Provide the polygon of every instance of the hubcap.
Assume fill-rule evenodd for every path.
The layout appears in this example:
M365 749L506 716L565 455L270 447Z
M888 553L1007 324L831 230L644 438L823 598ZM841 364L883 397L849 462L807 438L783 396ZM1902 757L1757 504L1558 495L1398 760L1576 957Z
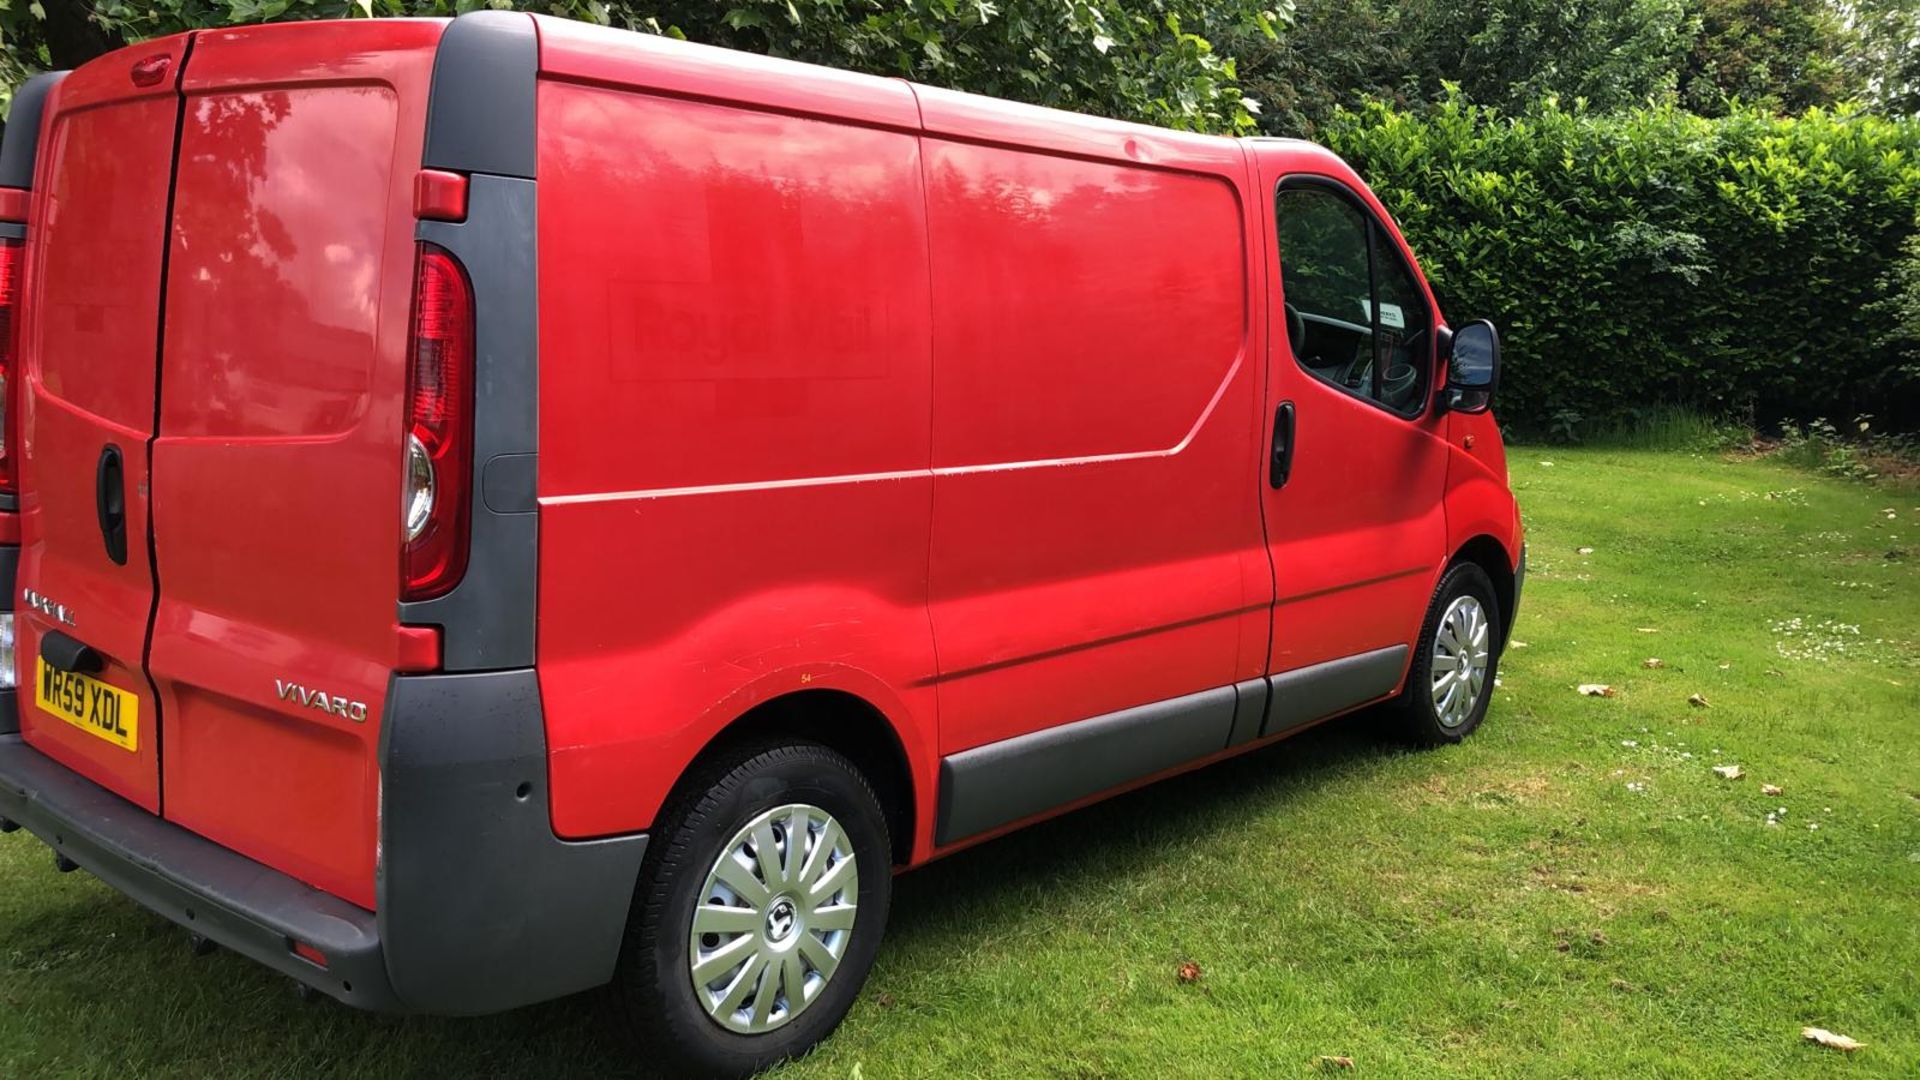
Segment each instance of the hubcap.
M1456 598L1447 608L1436 629L1432 643L1431 684L1430 691L1434 711L1443 726L1456 729L1469 719L1482 694L1490 655L1488 622L1485 611L1477 598L1468 595Z
M763 813L744 826L725 847L707 877L691 922L689 949L690 975L698 1000L716 1023L739 1034L759 1034L785 1025L819 998L845 954L857 914L858 880L851 839L829 813L812 805L790 804Z

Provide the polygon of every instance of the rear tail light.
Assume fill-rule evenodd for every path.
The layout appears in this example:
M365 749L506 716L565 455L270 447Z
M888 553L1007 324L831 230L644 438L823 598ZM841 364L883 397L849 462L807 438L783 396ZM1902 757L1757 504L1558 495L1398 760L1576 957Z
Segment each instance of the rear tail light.
M18 396L16 327L19 312L23 254L22 242L17 239L0 239L0 493L13 494L17 489L15 431L17 426L13 400Z
M458 583L467 563L471 496L474 324L471 290L464 271L450 253L430 243L419 246L412 308L408 371L407 424L404 451L402 598L411 602L444 595Z
M14 613L10 611L0 612L0 689L13 689L16 685L17 674L15 669L16 655Z

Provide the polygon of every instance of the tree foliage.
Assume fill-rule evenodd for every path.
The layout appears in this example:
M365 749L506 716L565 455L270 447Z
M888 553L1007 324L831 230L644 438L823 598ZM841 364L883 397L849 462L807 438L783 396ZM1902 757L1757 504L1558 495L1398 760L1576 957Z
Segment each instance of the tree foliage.
M1797 0L1703 0L1700 11L1701 27L1682 74L1683 101L1696 112L1721 116L1735 100L1790 113L1860 97L1868 89L1860 71L1845 61L1847 28L1839 8Z
M1602 113L1675 102L1704 115L1723 115L1735 102L1788 114L1865 98L1897 113L1913 114L1920 99L1920 0L1545 0L1298 0L1291 22L1270 42L1230 36L1217 45L1239 59L1244 90L1265 107L1260 127L1273 134L1311 135L1337 110L1377 100L1401 107L1422 107L1453 98L1515 112L1552 98Z
M736 0L730 2L637 0L89 0L54 0L63 10L50 20L41 0L0 0L0 34L6 37L5 81L11 87L30 69L73 65L114 44L195 28L279 20L387 15L454 15L481 7L512 8L548 13L1023 100L1181 128L1226 131L1251 129L1253 115L1243 102L1234 61L1213 48L1209 36L1228 33L1253 39L1274 35L1282 12L1255 0ZM84 25L85 34L61 37L61 13Z

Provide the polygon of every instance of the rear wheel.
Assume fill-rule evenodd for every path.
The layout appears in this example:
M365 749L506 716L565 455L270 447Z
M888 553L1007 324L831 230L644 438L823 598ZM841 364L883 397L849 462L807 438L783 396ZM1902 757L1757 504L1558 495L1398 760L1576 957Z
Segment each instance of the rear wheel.
M1462 562L1445 573L1427 612L1418 647L1399 706L1406 734L1417 742L1432 744L1459 742L1480 724L1488 709L1497 674L1501 638L1500 613L1492 583L1480 565Z
M817 743L759 744L720 756L688 779L687 795L664 815L643 870L617 984L624 1017L644 1043L688 1073L741 1077L804 1052L831 1033L848 1011L871 967L889 912L892 870L886 817L869 783L847 758Z

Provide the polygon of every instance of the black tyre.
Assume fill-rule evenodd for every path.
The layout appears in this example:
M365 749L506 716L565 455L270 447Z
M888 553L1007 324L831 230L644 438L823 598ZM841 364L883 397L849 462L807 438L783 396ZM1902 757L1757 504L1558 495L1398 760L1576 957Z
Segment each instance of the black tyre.
M891 848L886 817L869 782L847 758L819 744L758 744L716 757L685 785L685 795L666 810L647 854L616 982L616 1002L633 1035L671 1067L670 1075L742 1077L807 1051L833 1031L851 1006L872 966L888 917L891 895Z
M1398 709L1405 734L1414 741L1429 745L1459 742L1482 722L1493 695L1503 634L1500 608L1491 581L1477 564L1463 563L1451 567L1442 579L1424 619L1416 653Z

